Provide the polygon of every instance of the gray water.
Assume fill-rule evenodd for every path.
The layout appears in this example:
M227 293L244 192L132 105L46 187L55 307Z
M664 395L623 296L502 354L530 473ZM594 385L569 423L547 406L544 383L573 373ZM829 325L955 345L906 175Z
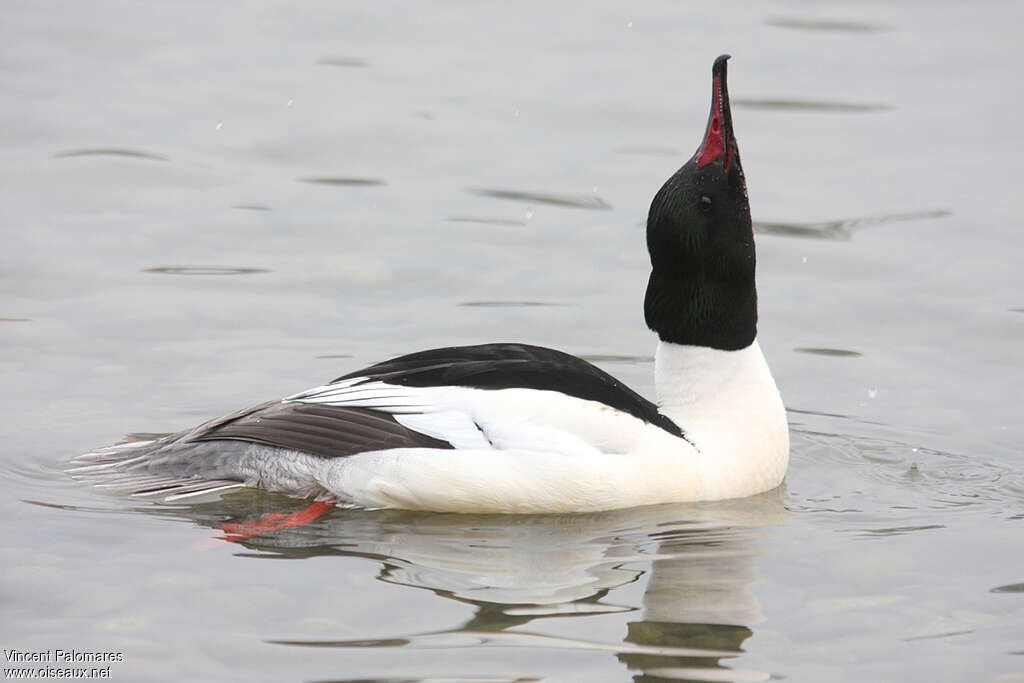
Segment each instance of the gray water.
M122 681L749 681L1024 681L1024 475L1021 471L1024 307L1020 34L1024 5L1015 1L862 3L747 2L626 4L231 2L134 3L7 0L0 25L0 371L2 382L0 644L4 649L118 652L109 677ZM219 524L300 509L302 502L250 490L188 507L113 497L72 482L60 471L71 455L136 434L171 432L236 408L286 395L403 351L453 344L514 340L553 346L588 358L651 397L653 338L643 325L641 302L648 272L642 225L653 192L696 148L707 117L710 62L729 51L734 115L759 236L760 338L789 410L793 458L784 488L752 499L582 515L513 517L334 510L313 523L230 543L213 541Z

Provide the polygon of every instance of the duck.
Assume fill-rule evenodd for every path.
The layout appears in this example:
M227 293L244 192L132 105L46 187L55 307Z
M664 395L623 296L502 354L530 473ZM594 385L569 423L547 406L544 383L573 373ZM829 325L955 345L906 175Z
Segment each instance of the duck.
M111 491L174 501L250 487L340 506L471 513L573 513L745 497L777 488L784 479L790 457L788 428L783 402L757 339L756 253L746 183L732 121L727 84L727 54L713 62L710 114L697 152L664 183L651 202L645 232L651 267L644 303L645 324L658 336L654 366L656 401L652 402L591 363L561 351L522 343L499 343L431 349L397 357L343 375L323 385L250 407L159 439L98 449L73 458L67 470L73 477Z

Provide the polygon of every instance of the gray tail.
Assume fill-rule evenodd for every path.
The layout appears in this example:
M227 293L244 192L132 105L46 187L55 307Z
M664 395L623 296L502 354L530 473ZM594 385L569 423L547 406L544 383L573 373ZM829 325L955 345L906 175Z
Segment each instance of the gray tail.
M157 499L169 502L222 492L244 486L243 482L237 480L208 478L195 474L181 474L172 468L160 467L167 462L161 451L180 434L164 439L126 443L96 450L74 457L65 471L75 479L112 493Z

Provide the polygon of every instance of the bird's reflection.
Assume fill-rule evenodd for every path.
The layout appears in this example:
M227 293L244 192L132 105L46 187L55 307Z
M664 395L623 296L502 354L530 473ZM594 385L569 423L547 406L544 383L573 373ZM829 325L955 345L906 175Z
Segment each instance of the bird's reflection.
M785 515L781 489L752 498L711 504L667 505L599 513L564 515L474 515L335 508L311 522L230 541L244 549L239 556L263 559L300 559L335 555L367 558L379 563L376 578L383 582L429 590L440 597L473 605L474 616L455 628L417 634L398 634L377 640L272 640L283 645L306 647L461 647L485 645L604 650L617 657L638 681L733 680L733 673L754 681L757 672L735 672L728 666L761 618L760 605L748 589L755 578L761 528L778 523ZM147 510L186 519L216 531L242 522L301 508L300 501L260 491L243 490L216 501L184 507L154 507ZM623 642L609 643L544 634L542 620L622 612L628 629ZM644 586L641 604L618 589L637 582Z
M642 619L629 622L625 641L649 648L668 646L710 652L706 655L690 655L622 652L617 657L631 670L644 672L634 677L636 681L708 680L708 669L719 669L728 665L728 659L712 654L722 652L739 653L743 642L753 634L750 626L762 620L760 605L747 589L756 578L753 560L758 551L756 529L731 524L707 529L701 534L677 532L659 541L658 559L652 561L644 594ZM771 517L769 513L758 520L762 524ZM744 680L749 679L752 672L744 672Z
M299 647L467 647L484 645L605 650L624 663L636 681L723 680L767 680L771 675L733 669L729 665L762 618L760 605L749 589L756 579L762 528L776 524L786 516L781 487L753 498L709 504L665 505L597 513L562 515L476 515L334 508L311 521L239 538L223 531L265 517L280 518L303 507L303 502L249 488L202 505L138 507L139 512L183 519L214 529L214 539L246 549L237 555L257 559L299 559L330 556L361 557L379 562L376 579L385 583L424 589L438 596L474 606L473 616L458 628L366 640L272 640L268 642ZM623 642L613 643L546 634L539 627L547 618L616 613L624 612L627 632ZM625 591L615 591L634 583L644 586L640 604ZM36 503L64 509L86 509L73 506Z

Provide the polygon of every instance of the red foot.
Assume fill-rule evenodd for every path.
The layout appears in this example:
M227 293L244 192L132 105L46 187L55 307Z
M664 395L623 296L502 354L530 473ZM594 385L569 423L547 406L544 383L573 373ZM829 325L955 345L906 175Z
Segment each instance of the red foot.
M337 501L333 500L315 501L305 509L291 513L266 513L260 519L241 522L229 522L214 528L224 533L200 542L195 546L199 549L209 548L222 542L236 542L265 533L286 528L302 526L315 520L333 507Z

